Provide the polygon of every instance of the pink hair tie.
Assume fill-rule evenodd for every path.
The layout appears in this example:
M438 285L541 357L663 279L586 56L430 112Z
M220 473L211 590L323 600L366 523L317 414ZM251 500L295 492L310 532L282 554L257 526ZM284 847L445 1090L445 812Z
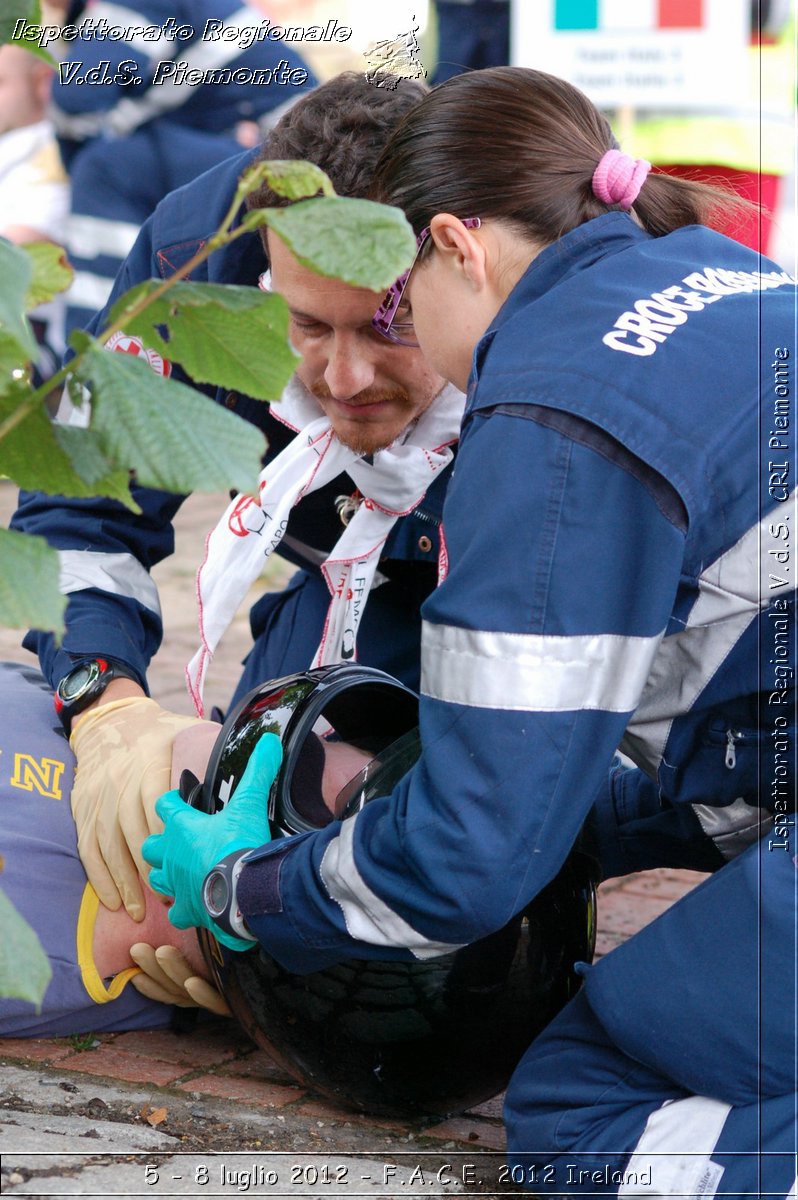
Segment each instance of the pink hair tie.
M592 189L596 197L605 204L617 204L626 210L631 209L651 168L651 163L642 159L635 160L620 150L610 149L601 158L592 177Z

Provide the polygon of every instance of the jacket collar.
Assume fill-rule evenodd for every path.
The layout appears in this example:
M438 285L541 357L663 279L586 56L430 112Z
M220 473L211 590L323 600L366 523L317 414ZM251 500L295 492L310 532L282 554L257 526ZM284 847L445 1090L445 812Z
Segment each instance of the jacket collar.
M476 345L472 362L471 387L479 373L484 356L497 332L518 312L572 276L615 254L652 237L625 212L611 212L591 220L577 227L547 247L535 257L500 309L487 331Z
M495 318L492 328L497 328L519 309L571 276L614 254L618 253L641 241L650 240L651 235L642 230L627 213L611 212L596 218L579 226L545 248L531 263Z

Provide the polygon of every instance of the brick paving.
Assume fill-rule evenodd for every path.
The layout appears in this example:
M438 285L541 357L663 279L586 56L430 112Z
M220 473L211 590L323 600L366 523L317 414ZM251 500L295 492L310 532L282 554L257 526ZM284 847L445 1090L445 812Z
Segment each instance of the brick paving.
M446 1122L386 1121L359 1115L317 1096L288 1076L229 1022L217 1021L187 1037L167 1032L139 1032L97 1036L96 1047L78 1052L69 1039L0 1040L0 1060L88 1075L152 1086L155 1098L179 1092L246 1102L247 1106L282 1112L286 1120L315 1118L318 1127L328 1131L343 1127L389 1131L403 1141L425 1139L447 1145L500 1150L504 1147L500 1099L494 1099ZM171 559L154 570L164 608L166 639L149 677L156 699L176 711L192 712L183 682L182 669L196 646L193 577L205 534L225 504L225 496L193 496L183 507L177 521L177 551ZM606 954L688 892L703 876L691 871L658 870L608 882L600 890L598 917L598 955ZM223 705L238 676L239 664L248 646L247 601L230 628L211 668L206 699ZM0 658L9 659L29 658L19 647L20 633L0 628ZM13 487L0 482L0 514L5 525L16 503ZM279 587L291 570L279 563L264 586Z

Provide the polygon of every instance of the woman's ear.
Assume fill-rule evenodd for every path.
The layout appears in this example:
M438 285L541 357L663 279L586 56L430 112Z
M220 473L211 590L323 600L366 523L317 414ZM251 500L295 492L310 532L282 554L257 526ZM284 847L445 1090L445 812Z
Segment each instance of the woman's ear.
M482 240L466 227L460 219L448 213L438 213L430 221L430 234L437 250L448 264L463 276L468 283L478 290L484 289L487 281L487 267L485 246Z

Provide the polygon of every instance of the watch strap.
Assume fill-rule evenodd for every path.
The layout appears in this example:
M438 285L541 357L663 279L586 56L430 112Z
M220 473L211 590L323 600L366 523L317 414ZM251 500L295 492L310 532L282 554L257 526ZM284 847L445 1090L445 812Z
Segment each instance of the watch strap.
M54 692L54 704L55 710L68 736L71 734L71 726L74 718L101 696L114 678L128 678L141 686L140 680L132 668L117 660L103 656L76 660L70 671L65 674L59 682ZM68 681L75 673L93 666L97 668L93 679L89 680L78 696L70 699L68 695Z

